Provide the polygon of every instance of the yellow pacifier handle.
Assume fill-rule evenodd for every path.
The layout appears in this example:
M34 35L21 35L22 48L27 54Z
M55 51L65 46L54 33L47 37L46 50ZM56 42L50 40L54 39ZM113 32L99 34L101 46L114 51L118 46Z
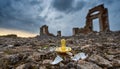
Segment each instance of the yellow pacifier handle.
M65 51L66 49L66 41L67 40L63 39L61 41L61 47L62 51Z

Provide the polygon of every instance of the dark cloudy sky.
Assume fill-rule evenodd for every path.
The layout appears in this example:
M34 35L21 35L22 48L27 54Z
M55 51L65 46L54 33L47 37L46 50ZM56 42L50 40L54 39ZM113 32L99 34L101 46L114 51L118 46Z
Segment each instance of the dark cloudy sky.
M72 28L75 27L84 27L85 23L85 18L89 9L100 4L103 4L104 2L105 7L108 8L109 12L109 17L110 29L114 31L119 30L120 30L120 10L119 3L120 5L120 0L0 0L0 34L3 33L9 34L11 32L15 33L19 31L24 33L28 32L32 34L39 34L39 27L45 24L49 26L49 30L50 32L55 34L56 35L57 30L61 30L62 31L62 35L72 35ZM92 22L97 23L94 25L97 25L98 22L97 19ZM9 31L9 32L7 31L8 29ZM94 26L96 27L98 26Z

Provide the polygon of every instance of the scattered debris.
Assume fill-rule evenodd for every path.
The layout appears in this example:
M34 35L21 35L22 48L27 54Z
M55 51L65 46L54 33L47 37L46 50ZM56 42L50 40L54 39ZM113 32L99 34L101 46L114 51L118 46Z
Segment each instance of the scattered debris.
M87 58L88 55L85 55L85 53L80 53L76 54L73 58L72 56L72 60L77 61L80 59L82 59L82 60Z
M57 55L57 56L53 62L50 64L54 64L52 65L57 64L63 60L60 56Z
M63 69L70 68L75 68L75 69L79 68L83 69L87 68L87 69L91 68L96 69L103 69L108 68L112 69L117 68L119 69L120 65L120 57L119 53L120 47L120 32L109 32L105 33L99 33L99 35L95 33L93 33L83 36L86 38L81 38L83 35L76 36L72 37L66 38L66 43L67 41L66 47L70 47L72 51L66 52L66 56L64 57L55 52L55 49L62 45L60 45L60 40L56 37L53 38L49 37L44 39L42 38L16 38L0 37L0 68L3 69L7 69L14 68L12 69L21 68L19 67L23 68L26 66L30 67L34 69L34 67L39 68L43 68L43 69L47 68L50 69L54 69L65 68ZM16 44L16 42L20 43L22 45L18 46L14 46L14 44ZM13 45L13 46L13 47L4 48L8 46L9 45ZM108 37L110 38L112 39L108 39ZM51 44L52 42L52 46Z
M84 55L86 54L82 52L83 53L80 53L76 54L73 58L72 56L73 54L69 51L73 50L69 47L66 47L66 41L67 40L63 39L61 41L61 47L56 48L55 51L58 52L58 55L62 53L63 54L65 54L61 56L64 57L69 56L73 59L71 60L78 61L79 59L83 59L82 60L86 58L87 58L88 55ZM62 60L64 60L59 56L57 56L53 62L52 64L56 64L60 62Z

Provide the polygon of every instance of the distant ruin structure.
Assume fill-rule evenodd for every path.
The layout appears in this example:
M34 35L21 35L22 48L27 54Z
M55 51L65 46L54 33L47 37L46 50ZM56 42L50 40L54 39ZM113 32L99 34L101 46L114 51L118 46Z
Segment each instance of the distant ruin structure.
M92 32L93 32L93 20L97 18L99 19L100 31L101 32L110 31L109 26L108 13L108 9L103 7L105 6L102 4L100 5L99 5L89 10L89 11L86 17L86 24L84 28L73 28L73 35L76 35L80 33L85 33L86 34ZM96 14L96 12L97 12L97 13Z
M40 36L44 35L51 36L55 36L51 33L49 33L48 28L48 26L47 25L43 25L40 29Z
M79 28L73 28L73 35L79 34Z
M61 37L61 31L57 31L57 36L60 37Z

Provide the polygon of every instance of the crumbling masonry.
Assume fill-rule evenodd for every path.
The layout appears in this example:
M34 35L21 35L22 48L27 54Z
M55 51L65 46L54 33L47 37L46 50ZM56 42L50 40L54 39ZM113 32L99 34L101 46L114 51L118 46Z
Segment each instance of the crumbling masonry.
M61 31L57 31L57 36L60 37L61 37Z
M55 36L51 33L49 33L48 28L48 26L47 25L43 25L40 29L40 36L46 35L49 36Z
M73 35L76 35L80 33L85 33L86 34L92 32L93 32L93 25L92 20L98 18L99 18L100 32L111 31L109 30L109 26L108 13L108 9L103 7L105 6L102 4L100 5L99 5L89 10L89 11L86 17L86 24L84 28L79 28L81 29L77 28L73 28ZM96 12L97 12L99 13L96 14L92 14Z

